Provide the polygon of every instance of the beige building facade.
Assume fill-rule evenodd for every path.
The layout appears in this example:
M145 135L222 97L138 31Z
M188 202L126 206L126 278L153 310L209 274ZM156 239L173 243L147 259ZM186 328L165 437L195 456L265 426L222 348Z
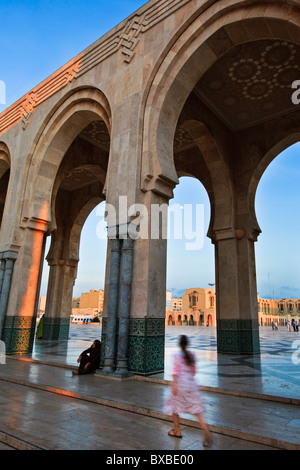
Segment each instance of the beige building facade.
M214 289L191 288L186 290L182 298L172 299L172 308L166 308L166 315L165 324L169 326L173 325L180 326L216 326L216 299ZM259 326L272 326L272 323L276 323L279 326L286 326L288 321L292 327L293 321L297 321L300 325L300 299L266 299L257 297L258 312L257 321Z
M266 299L258 298L258 317L259 325L264 326L269 326L276 322L278 326L286 326L286 322L289 321L291 326L294 319L296 321L300 324L300 299Z
M215 291L210 288L202 289L204 288L191 288L186 290L181 299L174 299L171 311L166 311L166 325L187 326L216 326L216 306ZM175 308L175 305L180 307Z
M300 79L300 6L297 0L277 0L270 2L242 0L151 0L142 7L0 114L0 171L1 215L0 252L1 263L0 332L9 354L27 353L32 350L46 237L51 237L51 246L46 258L50 267L44 328L45 338L59 340L68 337L69 315L79 256L80 234L87 215L103 200L116 210L116 220L109 221L105 289L103 335L104 354L103 373L125 375L129 372L146 375L164 370L164 343L167 241L161 234L157 237L125 237L132 220L144 207L150 216L153 205L168 204L181 175L199 179L207 190L211 205L211 218L208 234L214 244L216 265L216 314L218 349L219 353L260 354L257 315L258 310L254 245L260 232L254 205L256 188L267 166L284 149L300 139L300 108L291 100L293 83ZM126 197L128 208L136 207L136 213L121 211L120 197Z
M86 293L82 293L80 299L73 298L73 305L72 310L70 314L72 313L72 321L78 320L78 318L83 318L87 316L91 319L97 317L102 322L104 299L104 290L97 290L93 289Z
M90 290L89 293L82 293L80 299L79 308L82 309L90 308L97 309L98 312L103 312L104 298L104 290Z

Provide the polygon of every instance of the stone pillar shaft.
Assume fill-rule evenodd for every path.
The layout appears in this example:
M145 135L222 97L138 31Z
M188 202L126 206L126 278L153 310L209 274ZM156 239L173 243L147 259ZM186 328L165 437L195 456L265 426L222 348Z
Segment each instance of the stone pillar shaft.
M2 336L2 334L5 318L9 297L11 286L11 282L14 264L17 257L17 252L5 252L2 254L1 267L1 279L0 312L0 339Z
M1 253L0 266L0 293L1 293L3 281L5 268L5 262L2 257L4 255L2 254Z
M116 374L124 376L128 374L128 356L129 334L130 307L131 301L132 266L133 258L133 240L129 238L123 240L122 244L121 265L121 278L120 289L119 312L118 346Z
M216 248L215 252L216 258L216 287L217 309L217 328L218 352L228 354L244 354L248 355L259 354L260 350L259 344L257 310L257 299L255 269L254 249L253 242L245 236L241 239L235 237L219 239L215 241Z
M68 339L69 335L69 331L70 313L72 309L72 297L74 281L76 276L78 260L49 260L50 267L45 314L44 320L43 339L51 339L55 340L60 339Z
M21 353L28 353L32 351L34 338L36 305L37 291L39 286L41 259L43 248L44 235L47 227L47 222L42 219L30 219L27 222L21 247L14 267L5 320L3 331L3 338L6 344L6 350L8 354ZM4 286L3 280L2 293Z
M118 311L119 289L120 263L120 257L121 241L118 239L113 239L109 242L111 243L110 266L110 270L108 300L108 308L107 325L105 345L105 352L103 373L113 373L115 369L116 340L117 320Z

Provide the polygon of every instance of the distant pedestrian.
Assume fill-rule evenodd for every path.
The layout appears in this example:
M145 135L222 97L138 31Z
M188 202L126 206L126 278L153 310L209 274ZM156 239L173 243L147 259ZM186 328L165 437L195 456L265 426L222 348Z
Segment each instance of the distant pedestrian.
M182 438L179 421L179 413L188 413L196 416L199 423L204 433L205 437L203 442L203 446L208 446L212 441L212 437L208 427L202 415L204 408L202 398L199 391L199 387L194 378L196 372L195 357L193 353L187 351L188 339L184 334L180 338L179 345L181 350L176 353L174 357L173 372L172 370L173 379L171 391L165 403L165 412L170 415L172 415L174 426L174 428L170 430L168 434L173 437Z
M290 331L291 331L290 327L290 323L288 319L286 322L287 330Z
M73 375L81 375L86 374L93 373L100 367L101 351L101 343L99 340L95 340L90 348L82 352L77 361L79 363L79 367L77 371L72 372Z
M44 318L44 314L43 314L39 321L39 322L36 332L36 339L42 339L43 335Z
M299 329L299 326L297 320L295 322L295 329L298 333Z

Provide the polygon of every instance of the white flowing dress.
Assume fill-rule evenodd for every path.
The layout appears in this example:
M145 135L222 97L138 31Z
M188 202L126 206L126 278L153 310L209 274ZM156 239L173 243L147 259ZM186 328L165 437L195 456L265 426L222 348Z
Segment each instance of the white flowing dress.
M188 413L193 415L204 412L204 407L202 397L197 383L194 377L196 372L196 368L195 365L188 365L184 358L184 354L182 351L178 351L174 357L172 375L177 377L177 395L173 394L172 389L166 400L164 406L165 413L170 415L175 414Z

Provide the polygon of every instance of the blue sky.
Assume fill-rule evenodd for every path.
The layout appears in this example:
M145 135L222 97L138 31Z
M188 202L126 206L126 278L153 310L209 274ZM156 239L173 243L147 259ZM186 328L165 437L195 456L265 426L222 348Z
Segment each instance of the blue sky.
M0 104L0 112L2 111L128 16L147 2L140 0L108 0L59 0L22 1L14 0L7 2L0 0L1 25L0 34L1 47L0 58L0 79L6 83L6 105ZM298 143L279 156L270 164L262 178L257 191L256 202L257 218L262 232L256 244L257 289L261 297L290 298L300 297L300 252L299 245L300 223L299 211L300 203L300 144ZM187 287L204 287L215 282L214 248L209 239L205 237L203 249L196 251L189 251L185 249L186 240L168 240L168 266L167 287L179 294ZM87 220L82 232L78 275L73 295L78 295L91 289L103 288L106 251L106 241L97 239L96 229L100 219L95 209ZM183 204L204 204L204 230L206 235L210 217L210 209L207 194L200 182L190 178L182 178L174 193L173 203ZM45 266L41 294L45 295L46 291L47 269Z

